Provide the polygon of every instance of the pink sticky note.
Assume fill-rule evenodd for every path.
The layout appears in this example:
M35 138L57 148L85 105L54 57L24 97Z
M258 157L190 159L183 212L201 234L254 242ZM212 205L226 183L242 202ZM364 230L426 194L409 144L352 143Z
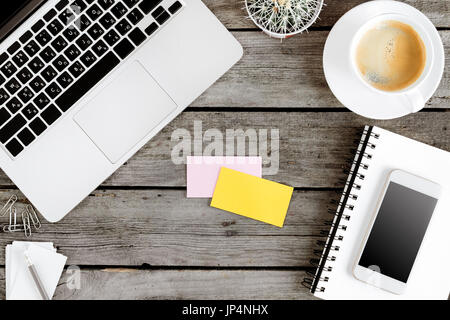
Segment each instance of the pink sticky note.
M262 176L262 157L236 157L232 156L226 157L204 156L187 156L187 198L211 198L213 195L215 187L221 167L226 167L238 171L259 177Z

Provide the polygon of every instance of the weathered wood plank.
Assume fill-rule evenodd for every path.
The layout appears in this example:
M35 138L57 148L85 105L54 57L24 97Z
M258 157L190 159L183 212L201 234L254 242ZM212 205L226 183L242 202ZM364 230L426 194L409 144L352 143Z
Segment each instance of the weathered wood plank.
M165 129L142 150L105 183L109 185L186 186L186 165L174 165L171 159L172 148L179 142L170 142L173 131L179 128L187 128L194 139L194 121L202 121L204 133L209 128L218 128L225 137L226 129L268 129L268 150L270 151L270 134L272 129L279 129L279 170L277 175L267 178L296 187L342 187L338 179L347 177L341 170L346 167L346 161L354 156L351 149L355 147L354 139L358 139L361 131L365 124L373 124L445 150L450 151L450 135L448 131L450 116L450 112L441 112L437 113L423 112L414 114L398 119L387 121L374 121L349 113L250 113L229 113L189 112L181 115ZM274 158L277 150L271 150ZM204 142L203 149L209 144Z
M81 276L81 290L72 290L63 284L58 287L54 299L189 299L263 299L280 300L315 299L301 284L305 275L304 271L259 271L237 270L230 271L212 270L185 270L179 271L167 270L144 271L111 269L96 271L82 271Z
M259 32L233 32L235 36L244 47L244 57L234 67L192 104L193 107L237 107L246 108L257 107L320 108L344 108L330 90L326 82L323 71L322 57L324 45L329 31L315 31L281 42L276 39L272 39ZM436 92L428 102L426 107L439 108L450 108L450 67L447 63L443 78ZM444 44L446 57L450 54L450 31L439 31Z
M182 187L186 186L186 165L174 165L171 158L171 150L179 141L171 142L171 136L175 129L186 128L194 139L194 121L202 121L203 133L208 129L217 128L225 137L226 129L268 129L268 150L270 150L270 129L279 129L279 172L275 175L266 177L295 187L314 188L342 187L339 179L346 176L342 171L348 159L353 156L351 150L355 145L354 141L365 124L373 124L446 150L450 151L450 137L449 130L450 112L421 112L398 119L387 121L374 121L360 117L350 112L329 112L325 113L305 112L240 112L185 112L170 124L104 183L104 186L153 186ZM1 173L0 185L8 186L12 183ZM272 150L272 157L276 158L276 150ZM210 144L205 142L203 148Z
M327 212L330 198L337 199L339 194L332 192L295 192L286 219L284 228L280 228L209 207L210 199L187 199L184 190L108 190L97 191L80 204L77 208L60 222L53 224L43 222L43 227L28 240L37 241L52 241L61 253L68 256L68 265L77 265L140 266L144 264L155 266L270 267L290 266L297 267L308 267L316 241L323 238L320 234L320 230L330 228L323 225L323 220L332 218ZM1 233L0 248L3 248L14 240L26 240L22 233ZM11 194L11 190L2 190L0 194L0 202L4 203ZM4 260L4 249L0 249L0 262ZM7 216L0 219L2 225L7 223ZM24 198L19 194L21 203ZM19 203L18 212L22 212Z
M88 300L105 299L109 300L140 299L249 299L294 300L315 299L301 284L305 275L305 271L230 270L160 270L110 269L94 270L82 268L81 273L79 290L73 287L74 282L70 275L64 271L54 296L54 300L69 299ZM5 299L4 268L0 268L0 298Z
M250 20L246 19L245 5L243 0L204 0L205 3L228 28L255 28L255 25ZM403 1L413 6L424 13L437 27L450 27L449 16L450 12L448 0L410 0ZM326 5L320 15L320 18L313 27L330 27L345 13L352 8L366 1L364 0L325 0Z

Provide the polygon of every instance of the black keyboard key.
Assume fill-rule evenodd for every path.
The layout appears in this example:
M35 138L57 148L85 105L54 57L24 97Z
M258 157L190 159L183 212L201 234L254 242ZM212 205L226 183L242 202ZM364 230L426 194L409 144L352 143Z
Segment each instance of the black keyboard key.
M40 46L33 40L32 40L26 45L25 45L24 49L27 54L31 57L32 57L40 50Z
M11 61L8 61L7 63L3 65L0 69L4 76L8 78L12 76L17 70L17 68L13 65Z
M22 145L18 142L18 140L14 138L7 144L5 146L12 156L15 157L20 154L20 152L24 149Z
M46 13L43 18L44 18L45 21L48 22L54 17L55 17L57 13L56 10L52 9Z
M2 85L6 80L0 73L0 85Z
M123 39L119 44L114 47L114 51L123 59L124 59L133 51L134 47L132 43L127 39Z
M1 54L0 57L0 65L1 65L5 62L6 62L9 56L6 52L5 52Z
M83 14L82 16L75 21L75 25L79 28L80 31L85 31L92 23L89 18L85 15Z
M116 19L109 13L107 13L101 17L99 21L102 26L107 30L111 27L116 23Z
M24 128L17 136L17 137L24 146L28 146L29 144L35 140L35 137L28 128Z
M48 63L56 57L56 52L49 46L48 46L39 54L42 59L47 63Z
M146 14L150 13L154 8L162 2L162 0L144 0L139 4L139 8Z
M45 65L43 61L39 58L37 57L33 59L28 65L32 72L36 73L40 71Z
M135 25L140 21L143 19L144 15L136 8L135 7L127 16L128 20L133 24Z
M115 0L98 0L98 2L103 9L106 10L114 4Z
M59 83L62 88L66 88L67 87L73 82L73 78L70 76L68 72L64 72L57 78L57 82Z
M42 30L36 37L36 39L41 46L45 46L51 39L51 35L45 30Z
M42 110L41 116L48 125L50 125L54 123L62 114L58 109L57 107L52 104L43 111Z
M29 84L31 88L32 88L35 93L37 93L43 89L46 85L46 84L43 79L39 76L36 76Z
M3 105L10 97L10 95L2 88L0 88L0 105Z
M79 49L74 45L72 45L67 49L64 52L66 56L70 61L74 61L81 53Z
M61 52L66 46L67 48L68 43L67 42L62 36L58 36L51 44L53 48L54 48L56 52Z
M100 57L108 51L108 46L101 40L99 40L92 48L93 52L99 57Z
M18 67L22 67L29 59L27 55L22 51L19 51L12 59L14 62Z
M78 14L84 11L87 7L86 3L82 0L76 0L72 2L71 7L74 12Z
M157 17L156 20L160 25L164 24L164 22L166 22L170 17L169 13L166 12L168 11L165 11Z
M34 94L29 87L25 87L18 93L18 97L21 99L24 104L31 100L34 96Z
M23 103L28 103L26 102L30 101L34 96L33 90L32 92L31 89L27 87L26 87L19 91L19 92L17 95Z
M82 55L80 59L86 67L90 67L97 59L94 54L90 51L88 51L83 55Z
M69 65L69 61L62 55L61 55L55 59L52 64L57 70L61 72L62 71Z
M63 24L63 25L68 26L71 22L75 20L76 17L72 10L69 9L69 8L65 8L58 17L59 19Z
M92 45L93 41L85 34L82 34L76 41L76 43L80 49L84 51Z
M7 83L6 83L5 87L11 95L12 95L18 91L21 87L21 84L14 78L13 78Z
M39 118L35 118L29 125L29 126L36 135L38 136L44 132L47 127L43 121Z
M40 20L36 22L32 27L33 28L31 28L34 33L36 33L45 26L45 25L44 21Z
M171 5L168 9L168 10L171 14L175 14L182 6L182 4L178 1L177 1Z
M112 46L120 40L120 36L118 35L116 31L112 30L108 31L110 32L105 33L107 34L102 38L109 44L107 45ZM131 38L131 33L130 36Z
M11 100L6 103L6 106L11 113L14 114L20 110L23 106L23 104L17 99L19 98L13 97Z
M140 0L123 0L123 2L129 7L127 8L131 8L137 4Z
M29 30L25 32L19 39L22 44L24 44L29 40L30 40L33 35L33 33Z
M51 84L45 90L45 91L51 99L55 99L62 91L62 89L54 82Z
M123 36L130 31L132 27L130 23L125 19L121 19L123 20L119 21L115 27L118 32Z
M89 17L90 17L92 21L94 21L98 18L103 14L103 12L100 7L96 4L95 4L88 8L86 12Z
M19 42L15 41L17 42L15 42L7 49L8 53L12 55L13 54L18 50L19 50L20 46L21 46Z
M33 119L38 113L38 109L31 103L26 106L26 107L22 109L22 114L29 120Z
M145 41L146 37L146 35L138 28L136 28L128 35L129 37L135 45L135 46L139 46L141 43Z
M18 114L12 118L5 126L0 129L0 142L4 144L24 126L25 126L27 122L25 118L20 114Z
M57 71L51 66L47 66L43 71L41 74L44 79L48 82L52 81L56 76L57 75Z
M73 27L68 28L65 30L63 32L64 37L70 42L71 42L77 38L80 33L79 32L75 27L71 26Z
M9 112L4 108L1 108L0 111L0 126L2 126L11 116Z
M158 29L158 24L155 22L154 22L151 24L145 29L145 33L150 36L152 34Z
M58 34L58 33L64 29L63 25L57 20L55 18L47 27L47 28L54 36Z
M40 93L33 101L38 108L42 110L43 109L50 103L50 100L45 93Z
M165 12L164 8L161 6L160 6L155 10L153 11L151 15L154 17L152 18L156 18L155 19L164 12Z
M24 84L28 82L33 76L33 73L26 67L23 68L23 69L18 72L17 77L22 84Z
M71 65L68 70L75 78L79 77L85 70L85 69L81 63L77 61Z
M93 38L91 39L95 40L99 39L104 32L104 31L98 23L96 23L88 30L88 34Z
M81 98L93 87L100 81L112 70L121 62L112 52L109 52L100 60L89 70L82 76L68 89L56 100L56 103L59 108L65 112L69 109Z
M69 1L67 0L62 0L58 2L55 6L56 9L60 11L66 7L69 3Z
M118 2L111 10L111 11L116 18L119 19L124 15L127 13L128 9L124 6L122 2Z

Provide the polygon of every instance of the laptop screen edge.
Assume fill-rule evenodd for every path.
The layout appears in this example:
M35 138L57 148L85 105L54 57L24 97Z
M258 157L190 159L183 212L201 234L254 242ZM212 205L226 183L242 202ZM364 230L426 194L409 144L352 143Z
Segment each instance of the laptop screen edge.
M49 0L29 0L25 5L8 18L6 22L1 21L0 24L1 25L0 30L0 43L2 42L18 27L34 12L43 4Z

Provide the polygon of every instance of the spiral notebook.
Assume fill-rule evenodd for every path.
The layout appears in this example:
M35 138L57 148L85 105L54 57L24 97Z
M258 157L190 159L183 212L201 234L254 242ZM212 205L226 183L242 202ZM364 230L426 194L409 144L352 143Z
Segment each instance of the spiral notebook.
M319 243L324 248L314 251L319 257L310 261L318 268L303 282L316 297L327 299L448 299L450 287L450 252L449 248L450 242L449 230L450 224L450 153L379 128L366 126L357 149L344 190L336 211L329 212L334 216L331 229L328 233L327 240ZM397 295L362 282L353 277L352 271L368 227L383 188L390 172L396 169L400 169L434 181L442 186L443 193L435 210L408 281L407 290L403 295Z

